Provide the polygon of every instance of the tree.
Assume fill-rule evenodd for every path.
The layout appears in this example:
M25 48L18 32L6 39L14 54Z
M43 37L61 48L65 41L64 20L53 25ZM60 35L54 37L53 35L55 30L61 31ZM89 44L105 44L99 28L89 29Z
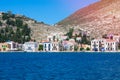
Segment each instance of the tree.
M2 22L0 20L0 26L2 26Z
M4 34L2 33L5 33L4 29L2 29L1 28L0 33Z
M30 40L31 38L31 30L28 26L28 24L23 24L23 21L21 17L15 17L14 13L13 15L11 11L6 12L8 13L2 13L2 19L5 20L6 20L6 22L7 26L4 28L0 28L0 34L1 32L0 37L0 42L4 42L9 40L14 41L19 43L23 43ZM0 26L2 26L2 22L0 20Z
M80 51L83 51L85 49L82 47L81 46Z
M90 48L88 47L85 49L88 51L90 51Z
M69 41L69 38L65 39L68 41Z
M43 45L39 45L39 46L38 50L41 51L43 50Z
M72 38L72 36L74 29L72 28L70 28L68 33L66 35L70 38Z
M5 32L7 33L9 31L8 27L5 27Z
M9 18L8 14L7 13L3 13L2 18L2 20L5 20Z
M53 40L55 43L55 38L57 37L53 36Z
M74 46L74 51L77 51L78 50L78 46Z
M18 27L22 27L23 25L23 21L20 19L16 19L16 26Z
M82 43L85 44L87 43L87 39L86 35L83 35L82 38Z
M15 26L15 21L11 20L12 19L7 19L6 23L9 25Z

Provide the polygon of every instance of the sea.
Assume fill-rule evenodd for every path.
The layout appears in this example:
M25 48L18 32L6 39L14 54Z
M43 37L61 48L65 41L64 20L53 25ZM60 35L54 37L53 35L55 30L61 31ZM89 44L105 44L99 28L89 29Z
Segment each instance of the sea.
M38 52L34 53L22 52L1 52L0 55L0 80L120 80L120 55L119 53L111 52L113 53L106 52L108 53L94 52L72 52L74 53L70 52Z

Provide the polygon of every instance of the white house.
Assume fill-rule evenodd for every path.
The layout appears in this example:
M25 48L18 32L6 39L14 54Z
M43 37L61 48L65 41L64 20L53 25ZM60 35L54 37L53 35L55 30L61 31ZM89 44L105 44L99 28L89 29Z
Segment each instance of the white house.
M43 42L43 51L47 51L45 52L49 51L53 51L52 50L53 47L51 42Z
M114 51L118 50L118 42L116 40L108 39L95 39L91 41L91 50L94 51Z
M94 51L100 51L100 46L101 48L105 46L104 45L105 39L95 39L91 41L91 50Z
M52 51L59 51L59 42L52 42Z
M47 41L52 42L59 41L61 38L61 34L59 33L53 33L47 36Z
M74 48L75 42L71 41L63 41L62 44L65 52L66 51L74 51Z
M10 51L14 51L18 50L18 43L11 41L9 41L5 43L8 43L10 50Z
M53 37L54 36L50 35L47 37L47 41L52 42L53 41Z
M29 52L33 52L38 51L38 43L36 42L25 42L23 45L23 51Z
M117 51L118 49L118 42L116 40L106 39L105 45L104 48L105 46L105 51Z

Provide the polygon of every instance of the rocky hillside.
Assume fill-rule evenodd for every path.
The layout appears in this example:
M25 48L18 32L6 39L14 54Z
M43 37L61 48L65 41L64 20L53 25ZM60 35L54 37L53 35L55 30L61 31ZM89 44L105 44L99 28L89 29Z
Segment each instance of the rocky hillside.
M28 19L23 16L21 16L15 15L10 12L7 13L0 13L0 42L5 42L11 40L9 41L14 41L19 43L23 43L27 41L31 40L31 30L27 23L24 22L25 19Z
M23 43L30 40L35 40L39 42L40 41L46 39L48 35L60 32L65 32L65 28L57 26L52 26L45 24L42 22L37 22L37 21L22 15L14 14L13 14L10 12L5 13L1 12L0 15L0 39L1 37L0 42L4 42L10 40L15 41L21 43Z
M119 27L120 23L120 0L102 0L100 1L99 1L86 7L79 10L70 16L58 23L60 25L61 25L65 26L69 28L68 26L77 28L80 29L78 28L82 29L81 28L90 32L93 38L94 37L98 37L98 36L100 37L105 34L110 33L120 33L120 25Z
M51 26L46 24L36 23L28 23L28 24L31 29L32 33L30 34L32 34L31 38L34 39L39 42L42 40L46 40L48 38L46 37L52 34L59 33L59 32L62 33L60 32L65 33L66 33L66 29L64 27L56 26Z

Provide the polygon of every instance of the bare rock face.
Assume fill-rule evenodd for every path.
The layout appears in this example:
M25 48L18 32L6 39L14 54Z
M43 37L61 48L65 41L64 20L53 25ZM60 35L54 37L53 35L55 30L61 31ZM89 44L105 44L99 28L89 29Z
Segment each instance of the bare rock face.
M92 37L96 38L99 37L100 37L105 34L110 34L114 33L116 34L120 33L120 7L119 3L120 5L120 0L103 0L99 1L86 7L79 10L67 18L58 23L59 25L63 25L67 27L69 26L67 25L72 26L79 29L81 28L90 32Z

